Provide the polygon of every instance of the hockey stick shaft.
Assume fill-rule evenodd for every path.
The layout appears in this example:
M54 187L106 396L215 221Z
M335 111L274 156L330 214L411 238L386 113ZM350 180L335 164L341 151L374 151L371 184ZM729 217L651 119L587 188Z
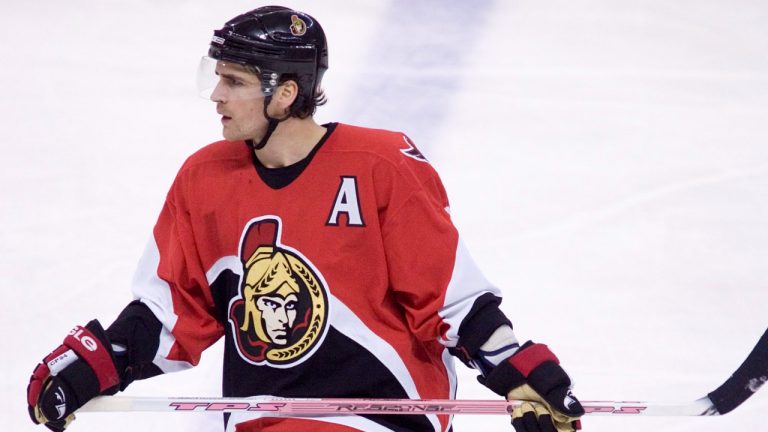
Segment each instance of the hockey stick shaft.
M296 416L393 414L402 415L435 414L451 415L460 414L509 414L521 401L480 400L421 400L399 399L296 399L261 397L251 398L182 398L124 397L98 397L81 408L82 412L160 411L181 412L249 412L277 416ZM670 403L599 401L581 401L587 415L600 415L689 416L716 415L728 413L752 396L768 379L768 331L767 329L746 359L724 383L706 397L687 403Z
M404 415L440 414L445 415L509 415L521 401L485 400L438 400L382 399L298 399L274 398L183 398L124 397L100 397L92 400L79 411L90 412L163 411L170 412L248 412L279 416L361 415L381 414ZM707 408L712 404L705 398L699 401L689 403L669 404L638 402L592 401L582 402L588 415L616 415L687 416L706 415Z

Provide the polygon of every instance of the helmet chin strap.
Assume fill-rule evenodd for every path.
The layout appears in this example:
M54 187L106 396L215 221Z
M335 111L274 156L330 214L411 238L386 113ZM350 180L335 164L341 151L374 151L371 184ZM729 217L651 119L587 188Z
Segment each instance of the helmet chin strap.
M273 117L270 117L267 111L267 107L271 101L271 95L264 99L264 105L263 112L264 116L268 121L267 129L260 141L256 143L252 140L247 140L254 150L259 150L265 147L269 139L276 129L280 122L285 120L290 117L290 113L282 118L278 119Z

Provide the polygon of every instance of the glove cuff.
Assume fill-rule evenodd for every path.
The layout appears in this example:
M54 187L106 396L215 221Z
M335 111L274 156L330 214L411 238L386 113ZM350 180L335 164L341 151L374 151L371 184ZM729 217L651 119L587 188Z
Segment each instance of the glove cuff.
M549 363L559 365L559 360L549 349L546 345L538 344L528 341L513 355L502 362L491 371L486 378L478 378L483 384L496 393L506 397L509 391L525 383L527 379L535 369L540 369L540 366Z
M103 328L97 320L92 320L85 327L77 326L71 330L65 339L63 344L73 350L93 371L98 382L98 392L102 393L119 385L120 379L115 364L116 364L109 341Z
M458 330L459 340L455 347L449 348L449 352L458 358L469 367L474 367L471 363L475 358L478 350L499 327L506 325L512 328L512 324L509 320L499 308L502 299L490 293L486 293L476 299L470 311L460 325Z

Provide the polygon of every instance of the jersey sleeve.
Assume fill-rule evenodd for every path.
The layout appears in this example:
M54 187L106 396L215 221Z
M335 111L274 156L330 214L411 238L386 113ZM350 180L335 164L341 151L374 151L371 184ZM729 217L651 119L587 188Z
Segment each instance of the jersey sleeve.
M214 303L191 225L182 173L180 173L170 191L139 264L132 283L132 290L135 300L131 305L140 304L148 309L160 325L148 325L152 318L143 312L129 312L130 305L112 326L129 351L146 350L146 346L157 347L150 362L163 373L187 369L197 364L203 351L223 335L223 325L216 320ZM136 332L137 327L140 331L147 328L153 329L152 333ZM141 321L143 326L138 327L131 322Z
M469 357L499 326L510 323L498 307L501 301L501 292L486 279L468 252L450 218L447 194L436 172L425 159L412 157L404 152L400 162L383 184L386 202L379 211L391 288L404 308L408 323L415 335L422 340L438 340L455 354L462 350L470 350Z

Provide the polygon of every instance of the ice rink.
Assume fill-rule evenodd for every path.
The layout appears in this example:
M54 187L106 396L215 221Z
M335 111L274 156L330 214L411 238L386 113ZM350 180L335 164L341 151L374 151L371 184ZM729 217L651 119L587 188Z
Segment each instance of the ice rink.
M768 4L763 0L533 1L305 0L285 4L312 13L327 31L331 65L324 81L329 100L317 119L404 131L417 143L441 175L451 198L453 219L482 269L505 293L504 307L520 338L547 342L576 381L575 395L584 400L693 400L716 388L741 362L768 325ZM127 0L0 1L0 83L0 234L0 272L5 299L0 320L4 331L0 361L2 431L44 431L27 419L25 390L31 370L74 326L96 318L108 325L131 299L128 283L176 171L189 153L221 137L214 104L196 96L195 73L213 31L234 15L264 4L244 1ZM584 418L584 432L706 432L766 430L767 389L730 414L716 418ZM82 414L69 430L73 432L106 431L219 431L220 417L201 414ZM132 384L125 394L152 396L218 396L221 344L216 344L195 369ZM455 432L513 430L504 416L455 417ZM474 372L459 365L459 398L492 398L496 396L474 381Z

